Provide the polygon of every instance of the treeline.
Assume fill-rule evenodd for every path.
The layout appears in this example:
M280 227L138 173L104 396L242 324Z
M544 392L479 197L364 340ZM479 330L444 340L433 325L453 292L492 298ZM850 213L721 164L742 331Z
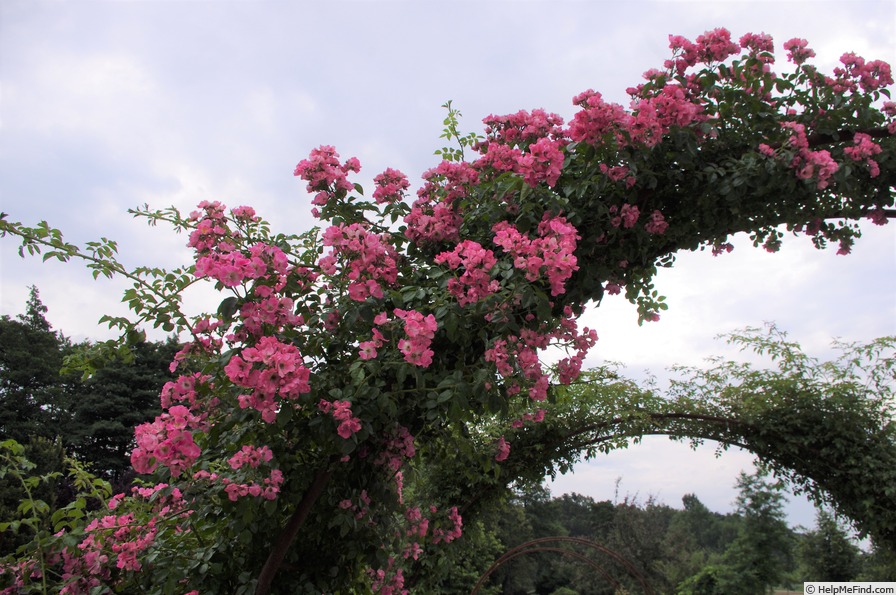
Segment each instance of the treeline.
M819 510L813 530L789 528L785 519L783 486L759 473L752 475L741 474L737 482L738 494L735 513L721 514L709 510L694 493L682 497L682 508L673 508L649 498L626 497L619 502L599 501L576 493L554 498L542 487L522 490L484 517L485 525L478 527L480 544L492 539L495 558L508 551L510 560L496 566L478 593L513 595L605 595L646 592L645 583L655 592L685 595L754 595L781 590L801 590L803 581L896 580L896 555L878 547L867 553L855 545L844 526L828 512Z
M37 466L31 473L36 476L59 472L60 476L35 485L36 497L55 507L65 505L74 492L67 479L65 457L73 457L93 474L109 482L119 492L130 484L134 476L129 460L136 425L153 419L161 411L159 396L161 387L174 377L167 370L178 347L173 339L163 342L144 342L135 346L132 361L113 361L86 379L80 372L61 373L66 356L90 350L89 343L76 344L54 329L46 318L47 309L40 300L38 290L32 287L24 315L0 317L0 440L14 440L25 446L25 457ZM14 518L23 495L23 487L8 477L0 478L0 521ZM0 556L11 552L18 543L17 537L5 531L0 536Z
M65 357L89 349L90 343L74 344L60 332L55 331L45 317L47 309L41 302L36 288L32 288L25 314L12 318L7 315L0 317L0 436L26 444L58 441L67 453L89 464L91 472L114 483L121 481L130 471L128 454L132 446L134 426L153 419L161 411L159 397L162 385L175 377L168 370L178 346L173 339L163 342L145 342L135 345L133 361L113 361L85 379L80 371L62 372Z

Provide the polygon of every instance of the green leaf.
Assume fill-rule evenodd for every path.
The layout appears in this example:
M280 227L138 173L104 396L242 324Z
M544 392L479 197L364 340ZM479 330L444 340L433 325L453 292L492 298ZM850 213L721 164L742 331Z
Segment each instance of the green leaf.
M240 307L239 299L233 295L224 299L219 305L217 311L218 315L223 319L228 321L233 319L233 317Z

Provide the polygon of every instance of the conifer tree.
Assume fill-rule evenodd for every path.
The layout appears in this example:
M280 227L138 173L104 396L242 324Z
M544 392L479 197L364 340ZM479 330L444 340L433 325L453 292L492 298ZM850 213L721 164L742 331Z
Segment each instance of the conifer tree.
M859 571L859 549L849 538L834 516L821 508L816 514L816 528L805 536L799 547L799 555L806 570L807 580L846 582L855 579Z
M48 308L41 302L37 287L31 287L26 312L14 319L7 315L0 317L0 437L7 439L11 438L24 443L34 436L43 436L51 439L55 438L56 423L63 412L59 405L62 398L60 371L62 364L62 338L54 331L45 317Z

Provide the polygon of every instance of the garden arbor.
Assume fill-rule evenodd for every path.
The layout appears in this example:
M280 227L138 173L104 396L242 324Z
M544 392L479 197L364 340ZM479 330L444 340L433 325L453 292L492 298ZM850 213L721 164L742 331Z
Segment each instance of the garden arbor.
M124 296L136 316L106 320L128 341L139 340L143 324L184 332L188 339L171 366L182 376L162 389L162 415L137 429L132 461L136 471L153 477L146 486L110 499L100 514L65 531L38 533L33 558L23 557L6 571L33 585L36 574L77 594L102 586L151 593L247 593L335 591L367 586L381 593L401 592L408 572L437 572L439 550L462 536L465 490L483 482L499 487L513 479L526 439L543 471L564 457L548 448L564 429L551 404L576 379L597 333L576 324L580 313L607 293L625 292L645 321L656 320L666 305L652 283L658 267L671 266L678 250L730 251L729 236L743 232L768 251L776 251L785 231L806 236L820 248L832 242L845 255L859 235L859 219L883 224L894 215L896 104L889 101L890 66L845 53L840 67L825 75L811 66L812 51L803 39L784 42L787 59L776 63L771 37L746 33L737 42L722 28L691 40L670 36L671 58L629 91L630 107L612 104L590 89L572 99L579 108L569 123L542 109L486 118L484 135L459 133L457 112L448 104L445 136L453 142L410 201L407 176L390 168L376 176L369 198L350 178L361 166L324 145L298 164L294 173L306 183L321 227L295 235L276 232L249 207L205 202L186 217L176 209L135 209L134 215L187 232L196 261L175 270L126 269L116 259L117 244L106 239L78 248L45 222L31 228L0 216L0 233L22 239L22 252L84 261L96 276L124 275L134 283ZM190 317L181 308L183 291L206 280L225 293L211 313ZM553 369L540 363L539 353L558 346L568 353ZM666 433L679 434L678 419L660 412ZM716 436L710 419L702 419L700 438ZM459 460L465 464L448 482L444 472ZM793 459L771 460L788 470L802 454ZM576 447L573 435L559 441Z

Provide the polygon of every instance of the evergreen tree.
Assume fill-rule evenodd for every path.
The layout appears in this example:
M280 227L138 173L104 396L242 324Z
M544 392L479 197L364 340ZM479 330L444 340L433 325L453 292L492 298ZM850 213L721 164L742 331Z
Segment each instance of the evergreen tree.
M835 518L825 510L818 510L816 516L816 529L804 536L799 549L799 555L806 574L806 580L821 581L834 581L845 582L855 579L860 569L859 549L849 538Z
M884 545L873 543L871 551L863 556L861 574L858 580L867 581L896 581L896 551Z
M167 342L142 342L133 347L134 360L130 362L115 361L98 370L87 380L76 383L72 388L71 424L65 440L73 455L84 461L91 463L93 472L114 483L126 480L131 473L129 454L133 446L134 428L141 423L152 421L161 410L160 393L165 383L174 379L168 368L179 345L171 337Z
M738 535L725 554L725 561L737 574L736 588L738 592L750 595L769 592L771 588L780 583L792 561L793 539L785 520L783 488L781 483L768 481L763 471L758 471L752 475L741 472L737 484L739 494L736 501L737 511L743 518Z
M66 415L60 370L62 366L62 347L65 340L54 331L45 317L48 308L40 301L38 289L32 286L25 314L13 319L7 315L0 317L0 437L15 440L24 444L33 436L42 436L52 439L58 434L59 424Z
M19 315L18 320L34 331L50 333L52 328L45 316L49 309L40 300L38 289L34 286L29 286L29 297L26 303L26 311L24 315Z
M31 287L25 313L16 317L4 316L0 319L0 439L13 439L26 446L34 436L53 440L59 437L68 453L91 465L96 473L111 481L126 480L130 472L129 453L132 447L135 426L153 419L161 409L159 397L163 385L174 378L168 369L178 346L173 338L165 342L144 342L133 346L133 361L112 360L87 379L80 379L77 374L61 374L65 357L90 348L90 343L72 345L61 333L55 332L46 318L47 307L41 302L37 288Z

